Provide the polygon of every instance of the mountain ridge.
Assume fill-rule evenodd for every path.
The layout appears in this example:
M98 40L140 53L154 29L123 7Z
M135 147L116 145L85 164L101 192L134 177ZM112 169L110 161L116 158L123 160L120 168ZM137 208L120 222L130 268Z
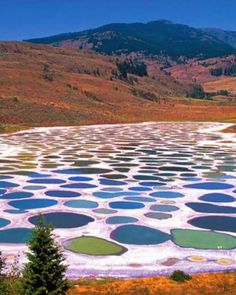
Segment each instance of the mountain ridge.
M132 23L117 23L107 24L94 29L85 30L80 32L67 33L41 38L25 40L26 42L52 45L62 47L89 48L101 53L112 55L113 54L129 54L133 52L142 52L146 55L167 55L174 59L184 56L188 58L207 58L219 56L223 56L236 53L236 49L214 36L205 32L203 29L198 29L185 25L173 23L167 20L158 20L145 23L140 22Z

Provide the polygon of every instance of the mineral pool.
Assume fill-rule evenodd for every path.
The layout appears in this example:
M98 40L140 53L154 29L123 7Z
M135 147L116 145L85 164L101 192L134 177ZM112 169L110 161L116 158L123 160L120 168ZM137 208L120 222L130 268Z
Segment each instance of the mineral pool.
M69 278L94 275L103 276L132 277L146 275L168 274L177 268L189 272L230 270L235 269L236 259L236 136L219 132L229 124L211 123L144 123L140 124L106 125L72 127L38 128L13 134L1 134L0 143L0 211L0 249L6 257L20 257L20 264L25 261L26 244L29 240L40 213L48 223L53 225L56 240L63 248L69 266L67 274Z

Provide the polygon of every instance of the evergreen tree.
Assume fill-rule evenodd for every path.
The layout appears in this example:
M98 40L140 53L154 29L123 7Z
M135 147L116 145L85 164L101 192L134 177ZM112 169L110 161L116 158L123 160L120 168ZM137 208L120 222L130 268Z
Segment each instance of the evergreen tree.
M66 267L64 264L64 257L62 253L54 241L53 232L53 228L45 223L44 219L40 218L38 225L34 229L32 237L28 245L30 250L27 254L28 262L25 267L23 274L23 287L25 295L61 295L65 294L68 287L68 281L64 278Z

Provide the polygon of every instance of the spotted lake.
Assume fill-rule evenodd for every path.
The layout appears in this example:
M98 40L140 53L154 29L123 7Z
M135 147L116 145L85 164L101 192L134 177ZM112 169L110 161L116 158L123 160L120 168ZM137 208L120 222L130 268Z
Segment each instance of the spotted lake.
M19 133L0 135L0 249L9 264L18 256L21 264L25 261L26 242L31 238L32 229L37 222L39 213L44 216L46 223L53 224L56 239L63 249L69 265L68 277L97 275L126 277L169 273L175 269L181 269L191 272L234 269L236 261L236 137L218 132L226 126L218 123L148 123L142 124L108 125L50 128L37 128Z

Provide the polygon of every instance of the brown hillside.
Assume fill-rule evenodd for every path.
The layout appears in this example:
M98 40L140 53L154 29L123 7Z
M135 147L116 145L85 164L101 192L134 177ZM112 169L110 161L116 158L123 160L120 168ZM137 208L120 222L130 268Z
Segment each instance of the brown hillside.
M63 49L23 43L13 43L1 42L0 47L0 123L25 124L29 126L68 125L91 124L170 120L236 120L236 111L233 105L224 105L218 103L196 101L183 99L171 99L170 96L184 96L190 87L182 84L163 72L159 71L156 77L134 77L128 81L122 81L113 77L113 72L117 69L115 57L107 57L88 51L73 49Z
M233 94L236 94L236 78L228 76L215 76L211 75L211 70L219 68L225 68L235 63L236 55L229 56L220 58L213 58L199 61L195 60L190 61L186 64L177 64L165 70L170 72L173 77L183 83L187 83L194 82L201 84L206 92L216 92L220 90L227 90Z
M215 81L210 82L206 82L204 83L204 87L205 91L210 92L215 92L219 91L223 89L227 90L232 93L236 95L236 77L226 77L224 76L219 79Z

